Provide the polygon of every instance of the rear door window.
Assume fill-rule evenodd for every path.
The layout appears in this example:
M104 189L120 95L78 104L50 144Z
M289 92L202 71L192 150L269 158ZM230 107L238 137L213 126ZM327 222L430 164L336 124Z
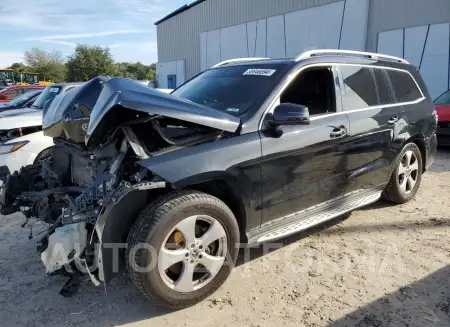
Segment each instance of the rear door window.
M396 97L397 103L402 103L415 101L423 97L417 85L411 76L411 75L406 72L388 69L390 70L386 70L386 71L391 81L392 86Z
M387 77L383 71L382 69L375 68L373 71L376 83L376 87L378 99L380 105L386 105L393 104L394 102L393 96L392 96L388 82Z
M358 66L342 65L340 67L344 83L343 106L346 111L350 110L367 108L368 107L378 105L378 99L377 97L375 80L371 68Z

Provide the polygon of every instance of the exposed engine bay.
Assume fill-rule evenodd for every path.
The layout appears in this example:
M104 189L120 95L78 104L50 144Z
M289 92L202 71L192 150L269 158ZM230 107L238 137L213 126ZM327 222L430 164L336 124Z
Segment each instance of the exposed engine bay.
M159 189L163 192L174 187L169 183L139 163L141 160L153 158L179 149L214 141L232 135L239 127L238 119L197 104L149 89L129 79L98 77L74 90L57 96L49 106L44 107L43 127L44 134L54 139L54 146L50 156L36 164L24 167L19 171L7 176L0 189L1 214L22 212L27 220L34 218L49 226L38 238L37 247L48 274L53 274L72 270L81 271L75 267L84 266L95 284L106 280L104 269L105 254L97 249L98 245L104 242L102 232L109 210L121 201L129 192ZM122 202L121 206L129 205Z

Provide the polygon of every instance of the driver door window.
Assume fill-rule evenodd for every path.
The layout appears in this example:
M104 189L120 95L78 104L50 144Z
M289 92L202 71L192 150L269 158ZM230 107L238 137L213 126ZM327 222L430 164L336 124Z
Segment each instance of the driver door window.
M291 83L283 93L280 98L280 103L288 103L299 104L308 107L311 116L321 115L329 113L336 112L336 101L334 79L333 71L331 66L311 68L301 72L299 74Z

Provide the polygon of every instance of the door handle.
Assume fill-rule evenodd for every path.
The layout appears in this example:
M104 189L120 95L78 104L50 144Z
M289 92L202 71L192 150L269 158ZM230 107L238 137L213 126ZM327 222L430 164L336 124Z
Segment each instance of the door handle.
M389 121L388 119L388 124L391 125L395 125L398 121L399 120L398 116L393 116L395 117L391 117Z
M346 129L343 127L339 128L335 128L330 134L330 137L333 138L337 138L342 137L346 135Z

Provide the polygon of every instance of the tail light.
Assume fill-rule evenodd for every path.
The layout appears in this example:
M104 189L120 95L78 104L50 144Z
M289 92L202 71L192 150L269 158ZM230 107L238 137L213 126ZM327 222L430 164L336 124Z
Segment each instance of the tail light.
M435 108L434 107L433 115L435 119L436 124L438 124L439 119L438 114Z

